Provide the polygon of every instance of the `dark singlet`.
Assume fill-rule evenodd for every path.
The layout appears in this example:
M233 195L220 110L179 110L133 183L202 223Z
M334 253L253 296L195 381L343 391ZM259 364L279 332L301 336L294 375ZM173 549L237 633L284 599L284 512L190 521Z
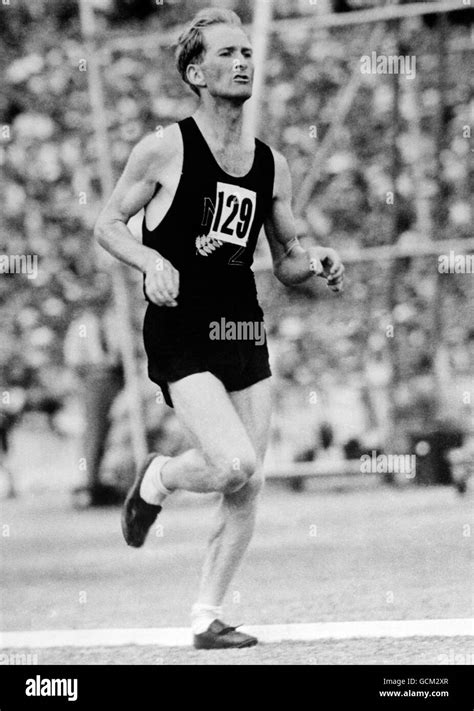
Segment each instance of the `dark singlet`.
M190 116L178 123L182 134L184 151L182 172L177 190L170 208L155 230L148 230L144 218L142 228L143 244L155 250L172 263L180 274L180 287L177 308L150 306L155 314L166 316L166 324L193 330L208 329L209 319L224 317L239 320L254 320L262 316L257 297L254 275L251 269L256 244L264 219L271 209L275 167L271 148L259 140L255 139L255 157L250 171L244 177L235 177L225 172L218 164L194 119Z

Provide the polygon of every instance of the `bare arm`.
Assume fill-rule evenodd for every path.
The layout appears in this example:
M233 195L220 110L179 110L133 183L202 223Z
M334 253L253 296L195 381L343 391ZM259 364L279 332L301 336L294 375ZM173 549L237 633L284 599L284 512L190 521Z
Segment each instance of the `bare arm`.
M179 287L179 274L169 261L161 257L158 252L137 242L127 226L127 221L149 202L153 195L159 175L173 155L173 148L165 138L159 139L152 134L143 139L135 146L111 196L99 216L94 229L94 234L100 245L114 256L125 263L142 271L145 275L145 287L147 295L155 304L162 305L175 306Z
M292 192L291 176L286 159L274 150L275 164L275 183L273 204L271 213L265 221L265 229L272 256L274 274L285 285L297 284L316 274L325 277L330 288L335 291L341 291L344 268L336 251L330 248L320 247L312 247L306 250L299 243L296 233L295 220L291 208Z

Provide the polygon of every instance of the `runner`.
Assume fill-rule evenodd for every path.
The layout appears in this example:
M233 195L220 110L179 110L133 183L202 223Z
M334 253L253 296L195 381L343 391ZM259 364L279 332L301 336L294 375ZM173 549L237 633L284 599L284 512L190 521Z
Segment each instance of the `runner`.
M270 244L275 276L285 285L297 284L316 274L324 277L332 291L341 291L344 268L335 250L322 247L302 248L298 242L291 207L291 178L285 157L243 130L243 105L252 95L253 67L251 45L235 12L211 7L198 13L177 41L177 67L183 79L200 98L196 113L166 128L162 136L148 135L135 147L113 193L98 220L95 232L101 245L120 260L144 273L144 292L149 303L144 322L144 339L150 378L162 388L166 402L173 407L180 422L191 434L195 447L173 458L153 453L144 462L127 497L122 516L123 535L130 546L141 547L164 502L174 490L222 493L216 525L208 546L198 595L191 614L195 648L249 647L258 640L221 621L224 596L253 534L258 496L263 484L262 466L267 444L270 420L270 371L264 326L251 267L256 244L262 225ZM143 244L137 243L127 227L128 219L144 207Z

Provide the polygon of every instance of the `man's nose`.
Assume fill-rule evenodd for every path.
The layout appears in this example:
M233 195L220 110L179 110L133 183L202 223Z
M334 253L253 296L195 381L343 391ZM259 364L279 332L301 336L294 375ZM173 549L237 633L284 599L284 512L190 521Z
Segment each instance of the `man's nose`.
M237 70L246 69L248 65L247 59L242 55L239 55L234 61L234 70Z

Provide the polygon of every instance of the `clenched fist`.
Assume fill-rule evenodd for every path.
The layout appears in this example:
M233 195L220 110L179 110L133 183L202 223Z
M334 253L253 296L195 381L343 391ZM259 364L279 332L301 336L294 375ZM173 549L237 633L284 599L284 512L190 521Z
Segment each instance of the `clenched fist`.
M159 255L155 257L150 258L145 270L145 291L147 296L151 302L159 306L163 306L174 307L178 305L176 299L179 293L179 273L169 261Z

